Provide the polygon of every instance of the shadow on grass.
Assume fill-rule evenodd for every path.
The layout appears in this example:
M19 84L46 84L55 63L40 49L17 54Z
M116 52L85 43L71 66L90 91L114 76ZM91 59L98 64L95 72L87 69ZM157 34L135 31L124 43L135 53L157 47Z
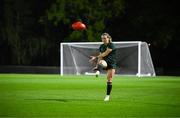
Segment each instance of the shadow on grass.
M103 100L97 99L67 99L69 98L65 99L50 98L37 98L35 99L24 99L27 100L33 100L37 101L35 100L40 101L51 101L62 102L66 103L64 102L77 102L81 101L82 102L103 102ZM133 101L129 100L131 101L126 100L122 100L123 99L119 100L113 100L109 102L124 103L124 102L127 103L132 103L137 105L139 104L143 104L157 106L172 107L176 108L174 107L180 108L180 104L161 103L146 102L141 101L143 102L139 101Z
M27 100L33 100L46 101L51 101L64 102L68 102L79 101L83 101L87 102L88 100L88 102L93 101L91 102L95 101L98 102L96 101L101 101L103 100L91 99L62 99L48 98L40 98L38 99L24 99Z

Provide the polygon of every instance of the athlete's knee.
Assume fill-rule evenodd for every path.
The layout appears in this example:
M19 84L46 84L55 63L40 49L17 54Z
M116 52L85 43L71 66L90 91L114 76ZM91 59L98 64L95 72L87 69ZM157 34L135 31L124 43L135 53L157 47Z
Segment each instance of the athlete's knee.
M108 80L111 80L113 78L113 74L111 73L109 73L108 76Z

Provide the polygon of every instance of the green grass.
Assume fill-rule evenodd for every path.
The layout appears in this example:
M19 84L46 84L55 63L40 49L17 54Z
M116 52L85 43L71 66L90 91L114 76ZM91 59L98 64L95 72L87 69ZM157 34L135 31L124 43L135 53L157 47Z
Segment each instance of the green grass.
M111 99L108 103L103 101L106 91L106 77L101 75L98 79L93 76L65 76L42 74L0 74L0 117L62 117L60 118L67 117L109 117L107 118L114 117L180 117L180 77L170 77L166 76L150 77L144 77L140 78L134 77L116 76L113 81L113 87L111 95Z

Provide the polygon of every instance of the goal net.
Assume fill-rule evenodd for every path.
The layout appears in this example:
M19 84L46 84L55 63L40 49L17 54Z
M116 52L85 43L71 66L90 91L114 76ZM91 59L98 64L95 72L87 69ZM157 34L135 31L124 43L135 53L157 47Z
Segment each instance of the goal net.
M141 76L154 76L156 75L150 53L148 45L146 42L136 41L131 41L127 42L114 42L116 49L116 55L117 63L116 74L125 75L135 75L140 77ZM93 64L89 63L90 56L97 56L99 53L98 49L99 49L100 44L102 44L102 42L81 42L77 43L61 43L60 46L60 74L63 75L71 74L72 75L78 75L82 74L93 73L92 69L94 66ZM102 71L101 73L106 73Z

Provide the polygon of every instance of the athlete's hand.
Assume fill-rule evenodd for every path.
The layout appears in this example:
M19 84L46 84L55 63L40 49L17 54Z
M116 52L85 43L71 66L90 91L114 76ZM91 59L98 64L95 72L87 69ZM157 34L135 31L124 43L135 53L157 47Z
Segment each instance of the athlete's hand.
M90 63L94 63L96 60L96 56L90 56L91 59L89 61Z

